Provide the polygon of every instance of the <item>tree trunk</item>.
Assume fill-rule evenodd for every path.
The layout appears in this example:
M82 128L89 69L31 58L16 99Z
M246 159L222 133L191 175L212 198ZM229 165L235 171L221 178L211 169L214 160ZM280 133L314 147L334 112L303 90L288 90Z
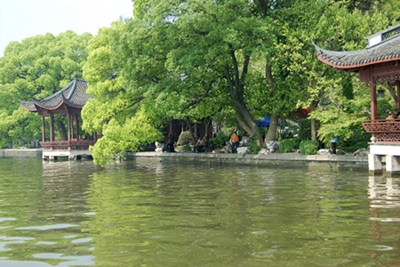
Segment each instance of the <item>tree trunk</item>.
M278 126L278 115L279 114L275 113L271 116L270 121L270 125L268 131L266 135L266 142L269 141L275 141L276 137L276 133Z
M68 140L66 131L65 126L61 119L60 118L56 118L55 120L58 127L59 133L62 141L63 140Z
M250 60L250 55L245 55L244 58L242 73L240 74L236 57L235 52L231 49L231 56L233 64L233 79L231 76L230 69L228 64L225 65L225 72L226 78L228 82L229 87L229 91L231 99L234 102L235 108L236 117L240 125L251 137L253 136L257 137L257 142L259 146L263 146L263 142L261 133L259 128L249 111L245 104L244 95L244 84L245 78L247 73Z
M275 111L272 115L270 121L270 126L266 135L266 141L274 141L276 137L276 133L278 125L278 120L279 116L277 112ZM265 69L265 76L271 88L274 95L276 94L276 90L274 80L272 74L272 68L269 64L268 58L267 61Z
M194 132L192 127L191 126L189 117L186 117L187 125L188 123L189 131L190 131L193 145L196 145L196 140Z
M249 135L250 136L255 136L257 139L257 145L260 146L264 146L263 144L263 140L261 132L258 126L247 108L244 103L244 100L243 102L237 99L235 101L236 113L236 117L238 121L241 126Z
M311 118L311 140L317 141L317 127L316 120L315 118ZM310 111L312 112L317 108L319 99L312 101L311 105L310 106Z
M211 136L209 134L209 128L211 123L211 119L209 118L204 118L203 122L205 127L205 135L208 141L209 140L211 139Z
M317 141L317 129L316 120L315 118L311 118L311 140Z

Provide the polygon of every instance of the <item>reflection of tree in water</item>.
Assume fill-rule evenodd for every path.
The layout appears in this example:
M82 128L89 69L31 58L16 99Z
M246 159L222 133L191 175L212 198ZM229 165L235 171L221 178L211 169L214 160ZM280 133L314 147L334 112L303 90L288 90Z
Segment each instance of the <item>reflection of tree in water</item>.
M99 168L94 165L93 162L85 161L65 161L63 162L43 162L43 182L41 190L42 194L39 209L42 211L38 213L50 215L44 219L47 220L51 220L54 222L67 222L69 223L80 222L86 219L86 216L79 216L86 212L85 208L86 198L84 194L88 188L89 178L88 180L89 175Z
M396 178L379 176L369 176L369 188L368 190L370 202L370 211L374 216L369 218L372 224L374 235L372 239L379 241L380 245L371 250L376 251L371 253L371 257L375 259L378 264L385 266L379 258L383 256L383 252L389 253L387 251L396 250L400 247L400 178ZM389 266L400 266L400 259L398 260L389 260L385 262ZM399 253L394 251L394 255Z
M232 221L232 214L241 208L234 205L240 203L246 191L233 193L231 178L231 173L227 173L221 169L213 169L206 165L198 167L194 166L171 166L159 163L153 164L144 164L129 165L128 170L121 170L117 173L97 173L92 176L88 201L88 205L96 214L88 224L88 230L95 244L96 263L102 266L138 266L143 263L152 266L197 266L211 264L225 259L226 265L230 262L237 262L252 254L248 247L244 245L244 241L238 241L247 232L246 228L252 223L248 216L238 216ZM246 204L242 209L246 210Z
M2 235L0 239L1 257L9 257L0 266L14 260L17 261L21 260L37 262L37 266L45 262L54 265L68 261L78 261L81 266L92 264L90 248L90 242L86 234L82 234L80 222L87 219L85 204L86 200L84 193L87 189L88 183L88 175L98 168L93 166L93 162L43 162L37 159L31 160L3 159L0 163L0 169L4 170L1 178L0 187L2 204L1 211L4 215L15 219L6 224L2 223ZM40 258L43 253L45 258ZM22 262L20 266L25 266Z

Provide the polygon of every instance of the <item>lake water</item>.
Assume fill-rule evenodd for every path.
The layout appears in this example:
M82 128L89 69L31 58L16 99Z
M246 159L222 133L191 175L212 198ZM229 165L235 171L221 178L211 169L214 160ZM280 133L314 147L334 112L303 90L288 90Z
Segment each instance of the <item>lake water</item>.
M43 162L38 159L0 159L0 267L19 266L40 267L57 266L280 266L400 266L400 179L381 176L376 177L368 176L368 170L359 171L297 168L274 168L247 166L219 165L170 164L154 161L132 161L100 167L95 166L92 161L62 162Z

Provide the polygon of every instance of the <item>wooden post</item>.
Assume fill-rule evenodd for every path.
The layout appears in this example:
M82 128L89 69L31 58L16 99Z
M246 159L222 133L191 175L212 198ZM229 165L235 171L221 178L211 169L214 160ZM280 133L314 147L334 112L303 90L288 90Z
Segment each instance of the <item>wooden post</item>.
M377 115L377 100L376 91L376 87L372 72L372 68L370 68L370 82L371 100L371 120L377 120L378 116Z
M42 142L45 142L46 135L45 132L45 117L43 114L42 121Z
M50 141L54 141L54 115L50 115Z
M76 139L79 140L79 119L78 114L75 115L76 123Z
M68 119L68 141L71 141L71 118L69 113L67 113Z
M398 81L396 82L397 92L397 112L400 112L400 82Z

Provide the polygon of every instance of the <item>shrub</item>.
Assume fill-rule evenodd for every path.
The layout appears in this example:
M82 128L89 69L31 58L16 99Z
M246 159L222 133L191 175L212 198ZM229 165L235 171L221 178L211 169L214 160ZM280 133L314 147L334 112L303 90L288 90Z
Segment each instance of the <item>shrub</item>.
M192 139L190 131L182 131L178 139L178 145L182 146L191 145L192 143Z
M300 137L296 137L296 138L291 139L294 145L294 149L299 149L300 145L300 144L302 140Z
M257 137L253 136L251 137L250 138L250 144L248 148L247 153L252 154L258 154L261 150L262 148L261 147L257 145Z
M303 155L308 155L317 154L319 145L318 141L310 140L302 140L300 144L300 153Z
M309 119L303 119L299 121L300 130L299 133L299 137L303 140L309 140L311 137L311 120Z
M291 151L295 148L294 144L294 140L292 139L285 139L281 141L279 145L279 151L282 153L286 153L293 152Z
M219 148L221 148L225 146L228 141L229 141L230 137L226 135L221 132L220 134L219 134L214 138L209 141L211 142L210 149L213 150Z

